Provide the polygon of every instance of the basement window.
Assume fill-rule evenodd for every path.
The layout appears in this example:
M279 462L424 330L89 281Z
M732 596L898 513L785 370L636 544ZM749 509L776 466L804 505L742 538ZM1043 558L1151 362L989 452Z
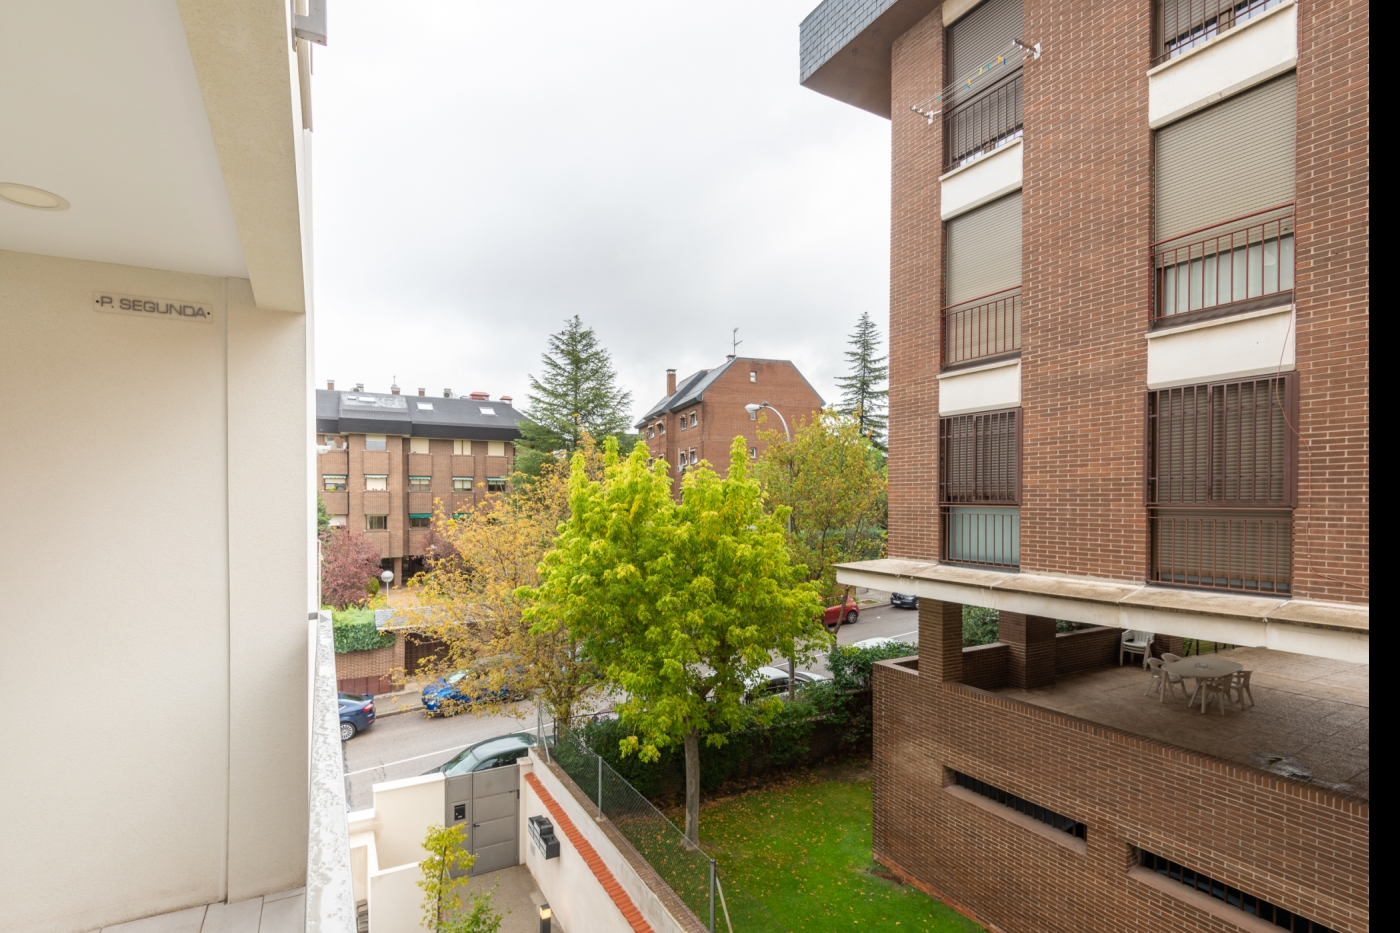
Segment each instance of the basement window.
M1077 839L1086 840L1087 828L1085 824L1062 815L981 781L960 772L951 771L956 785L1002 805L1053 828L1058 829Z
M1139 865L1163 877L1214 898L1251 916L1256 917L1292 933L1335 933L1334 929L1300 916L1292 912L1165 858L1142 849L1135 849Z

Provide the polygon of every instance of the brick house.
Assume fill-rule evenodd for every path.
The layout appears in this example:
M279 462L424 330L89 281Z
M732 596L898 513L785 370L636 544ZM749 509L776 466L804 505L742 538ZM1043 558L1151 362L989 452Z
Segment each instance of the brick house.
M675 369L666 370L666 394L635 424L652 457L663 459L674 469L674 488L679 495L681 475L692 465L705 460L722 476L727 474L732 439L741 435L747 438L750 458L755 460L766 444L758 437L760 430L782 430L782 422L769 411L751 415L744 406L763 402L776 409L794 432L802 421L820 411L824 402L791 361L744 358L731 355L717 368L698 371L678 382Z
M1368 9L1362 2L1269 0L1092 4L1076 0L825 0L801 24L803 86L892 120L889 559L843 567L840 582L919 594L920 657L876 666L874 857L997 930L1369 930ZM1117 665L1125 632L1152 636L1155 657L1205 643L1238 646L1213 660L1252 670L1257 704L1233 703L1208 717L1164 696L1140 697L1149 675ZM960 642L964 604L999 610L1000 642L970 650ZM1056 634L1056 619L1098 626ZM1345 695L1317 689L1328 678L1347 683Z
M332 523L364 531L379 547L384 566L395 573L395 586L420 569L435 501L439 500L454 513L470 509L491 491L505 491L515 455L514 445L523 416L513 408L508 395L492 401L484 391L454 398L448 389L441 398L429 398L421 387L416 398L400 395L397 385L387 394L335 389L333 381L316 393L317 482L320 494L332 516Z

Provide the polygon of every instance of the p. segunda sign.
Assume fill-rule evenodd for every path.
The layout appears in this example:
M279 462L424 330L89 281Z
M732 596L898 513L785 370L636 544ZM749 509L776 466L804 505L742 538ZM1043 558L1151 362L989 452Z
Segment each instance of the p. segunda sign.
M124 295L106 292L93 292L94 310L105 312L153 318L176 319L190 321L211 321L213 316L213 304L184 300Z

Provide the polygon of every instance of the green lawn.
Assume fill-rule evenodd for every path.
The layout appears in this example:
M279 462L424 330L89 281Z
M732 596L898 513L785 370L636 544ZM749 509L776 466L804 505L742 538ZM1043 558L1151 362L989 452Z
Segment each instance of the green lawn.
M982 927L914 888L877 875L872 857L872 801L868 770L839 772L845 779L824 779L808 774L779 785L717 801L702 808L701 839L717 860L728 882L725 892L735 933L784 930L793 933L824 933L841 930L936 931L985 931ZM723 916L717 911L716 930L726 931Z

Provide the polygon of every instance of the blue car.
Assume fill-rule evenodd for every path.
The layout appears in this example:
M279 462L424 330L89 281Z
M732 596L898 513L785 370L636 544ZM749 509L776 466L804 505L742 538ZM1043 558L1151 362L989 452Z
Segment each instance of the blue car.
M476 678L468 679L468 671L457 671L424 687L421 692L422 703L427 715L450 714L460 711L463 707L484 700L509 700L517 696L506 684L495 688L482 688Z
M375 713L372 696L366 696L347 693L338 693L339 702L340 734L343 741L348 741L370 726L375 721Z

